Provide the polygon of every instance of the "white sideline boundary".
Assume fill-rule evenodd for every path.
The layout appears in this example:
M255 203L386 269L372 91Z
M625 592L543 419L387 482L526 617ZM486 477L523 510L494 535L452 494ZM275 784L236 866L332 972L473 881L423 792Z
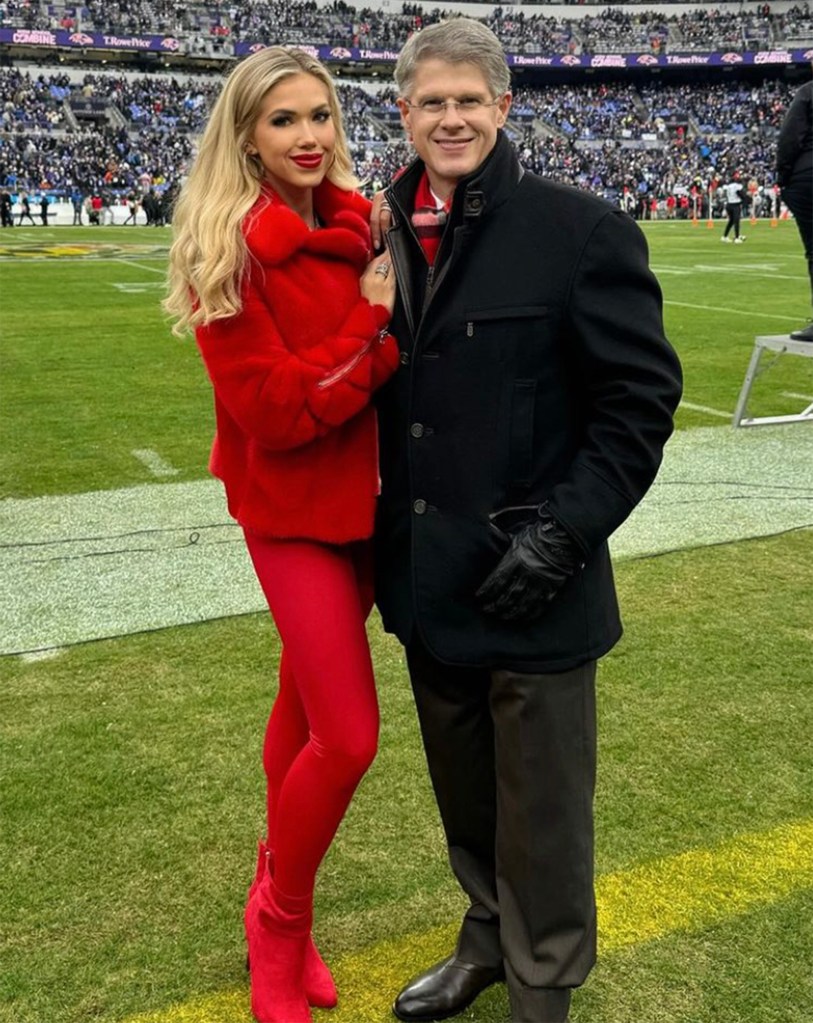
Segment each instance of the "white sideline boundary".
M98 639L264 610L266 606L245 550L241 531L228 517L221 485L213 479L187 483L155 483L119 490L0 502L0 654L32 652ZM813 431L806 423L751 431L734 431L728 426L700 428L676 434L667 447L663 467L650 493L610 541L617 560L774 534L801 527L813 527Z

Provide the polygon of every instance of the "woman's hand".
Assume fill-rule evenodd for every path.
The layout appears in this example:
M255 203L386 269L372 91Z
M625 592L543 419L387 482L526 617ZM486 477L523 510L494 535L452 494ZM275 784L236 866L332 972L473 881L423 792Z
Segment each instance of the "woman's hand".
M370 217L370 226L372 242L374 251L380 250L385 244L386 231L390 228L392 220L391 209L386 199L384 190L375 193Z
M396 289L395 273L389 253L386 249L381 255L374 258L368 265L360 279L360 287L362 296L372 305L379 305L385 307L391 315L394 308Z

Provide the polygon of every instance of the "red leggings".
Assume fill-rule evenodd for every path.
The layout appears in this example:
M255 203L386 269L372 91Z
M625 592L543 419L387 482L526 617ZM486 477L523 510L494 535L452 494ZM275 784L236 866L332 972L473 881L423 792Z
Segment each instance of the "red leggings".
M282 641L279 690L267 725L263 755L267 784L268 843L274 854L274 880L281 891L295 896L312 892L316 871L334 836L357 785L375 757L380 720L365 622L374 601L370 543L331 546L309 541L268 539L245 531L248 549Z

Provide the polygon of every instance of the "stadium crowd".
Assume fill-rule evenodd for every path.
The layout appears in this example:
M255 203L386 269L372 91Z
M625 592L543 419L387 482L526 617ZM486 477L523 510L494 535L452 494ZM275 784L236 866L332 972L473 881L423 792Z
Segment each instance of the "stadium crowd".
M18 129L47 131L65 125L65 114L62 103L70 88L70 80L64 75L32 76L28 73L14 68L1 68L0 73L0 131L5 132Z
M735 166L769 187L773 182L774 138L793 89L779 80L755 85L730 80L711 85L606 83L516 88L510 132L527 165L536 171L614 197L684 190ZM32 73L12 66L0 69L0 185L8 188L95 191L167 190L182 178L221 82L220 76L116 73ZM61 27L122 33L168 33L194 41L268 38L284 42L398 49L411 33L448 13L405 2L394 12L356 8L339 0L320 8L311 0L233 0L228 4L173 3L168 0L86 0L80 5L55 8L37 0L1 0L1 23L47 28ZM530 53L642 50L660 52L672 45L690 47L768 45L785 36L813 34L810 6L807 1L775 16L767 4L749 11L728 5L668 15L628 4L585 10L564 18L494 6L482 17L511 51ZM409 159L409 148L403 140L392 90L343 84L339 88L358 173L372 187L378 187ZM82 102L92 105L90 125L84 118Z
M798 42L804 45L813 39L813 11L806 0L803 4L793 6L786 11L775 15L775 22L778 26L780 36L792 44Z
M145 77L135 80L119 76L114 77L89 74L84 76L81 92L84 97L105 100L116 107L133 128L171 129L196 134L203 129L209 109L220 89L220 80L181 80L169 77Z
M577 86L570 85L535 87L521 87L516 90L514 103L519 110L530 110L551 129L569 138L586 140L617 137L628 138L640 138L642 134L653 127L639 116L637 105L640 101L636 88L632 84L614 83L610 84Z
M587 52L643 52L649 50L654 53L664 52L670 39L670 20L657 13L644 11L633 14L617 8L608 8L596 16L588 15L579 21L575 30L581 40L581 49Z
M708 86L614 83L526 87L516 88L511 134L527 167L616 199L626 188L642 194L689 189L694 182L737 167L766 185L773 182L774 138L793 89L782 81L766 81L757 86L731 81ZM33 74L14 68L0 69L2 108L0 135L0 185L14 189L67 191L166 189L181 179L193 153L194 137L200 130L219 87L219 80L181 79L168 76L85 75L73 83L65 74ZM409 148L402 137L392 88L371 92L359 85L338 84L359 176L372 187L383 185L409 158ZM85 127L68 121L71 96L103 98L123 119Z

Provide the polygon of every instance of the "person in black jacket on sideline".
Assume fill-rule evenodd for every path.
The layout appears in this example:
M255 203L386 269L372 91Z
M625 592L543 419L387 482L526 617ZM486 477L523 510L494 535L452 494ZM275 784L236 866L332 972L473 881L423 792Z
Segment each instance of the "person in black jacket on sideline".
M655 479L681 390L680 365L663 332L661 290L649 269L645 239L629 215L584 192L525 173L502 129L511 103L510 78L500 42L482 23L461 18L427 27L406 42L395 71L401 115L418 157L385 192L391 224L385 236L399 285L392 327L400 346L400 370L378 395L382 486L376 526L377 601L386 627L404 644L429 766L454 872L470 901L453 954L408 984L395 1000L394 1015L405 1021L444 1019L462 1011L489 984L507 979L513 1021L560 1023L568 1017L571 989L584 982L595 960L596 924L593 871L593 799L596 754L595 663L622 635L607 543Z
M793 214L803 243L811 285L811 299L813 303L813 80L799 88L789 107L780 130L777 148L777 179L783 200ZM813 341L813 321L805 327L790 334L791 339Z

